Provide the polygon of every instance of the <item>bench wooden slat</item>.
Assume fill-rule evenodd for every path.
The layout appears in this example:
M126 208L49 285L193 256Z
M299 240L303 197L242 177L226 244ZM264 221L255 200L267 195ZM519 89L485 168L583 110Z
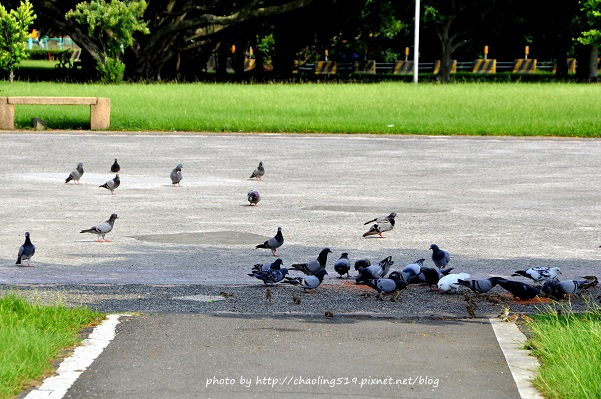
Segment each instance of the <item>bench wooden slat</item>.
M43 97L21 96L14 97L8 97L8 104L19 105L90 105L97 104L98 100L96 97Z

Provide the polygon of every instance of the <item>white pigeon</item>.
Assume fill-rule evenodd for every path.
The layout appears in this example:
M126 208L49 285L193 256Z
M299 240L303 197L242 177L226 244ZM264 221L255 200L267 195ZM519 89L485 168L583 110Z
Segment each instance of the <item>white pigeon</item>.
M529 268L525 270L519 270L512 274L512 276L521 276L529 278L536 282L539 282L553 280L557 280L558 275L561 274L560 268L556 267L536 267L532 268Z
M112 214L108 220L101 223L88 229L80 231L80 233L89 233L98 235L97 241L101 243L101 237L106 243L110 241L105 239L105 235L111 231L114 226L115 220L119 218L116 214Z
M466 273L455 273L453 274L449 274L440 278L437 284L439 291L444 293L449 292L456 292L461 285L458 281L459 279L466 280L470 279L470 274Z

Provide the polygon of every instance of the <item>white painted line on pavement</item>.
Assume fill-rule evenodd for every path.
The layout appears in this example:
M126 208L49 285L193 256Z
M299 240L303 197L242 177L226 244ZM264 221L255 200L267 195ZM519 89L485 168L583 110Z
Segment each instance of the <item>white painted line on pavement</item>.
M532 383L537 369L540 365L536 357L530 355L528 351L523 348L527 337L521 332L515 323L509 322L504 322L496 318L490 318L489 320L505 358L522 399L543 399L543 396L533 387Z
M72 355L64 359L59 366L54 376L45 379L42 385L33 390L26 395L24 399L61 399L80 376L104 350L115 336L115 330L121 316L128 316L124 314L111 314L99 325L95 327L92 333L73 351Z

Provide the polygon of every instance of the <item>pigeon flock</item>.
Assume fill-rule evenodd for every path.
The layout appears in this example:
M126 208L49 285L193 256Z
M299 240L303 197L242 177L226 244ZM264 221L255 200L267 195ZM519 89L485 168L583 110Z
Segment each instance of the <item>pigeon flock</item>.
M421 258L397 270L392 269L393 259L389 256L373 264L369 259L356 259L353 268L348 252L344 252L333 264L333 268L339 279L351 277L352 268L356 273L354 277L356 285L364 285L377 291L378 295L387 294L398 294L412 284L427 286L432 290L442 293L455 293L468 289L477 295L489 293L494 287L498 286L505 290L516 300L530 300L539 296L563 300L566 296L577 294L598 284L597 276L585 276L577 280L559 280L560 269L556 267L534 267L513 272L510 277L522 277L531 280L532 284L499 276L485 278L473 279L468 272L450 273L455 269L449 266L451 259L449 252L432 243L430 247L433 267L425 265L426 258ZM333 253L329 247L323 248L315 258L302 263L293 263L287 269L276 251L284 244L282 227L278 227L275 235L264 242L255 246L256 249L268 249L276 259L272 262L255 264L248 275L262 281L265 286L273 287L280 283L302 287L304 292L312 292L321 285L328 273L327 269L328 255ZM392 231L395 225L396 212L391 212L387 215L378 217L363 223L370 226L362 237L377 236L384 239L383 233ZM108 242L105 236L113 230L118 215L114 213L107 220L80 232L97 235L97 242ZM31 241L30 232L25 232L25 241L18 251L17 265L24 266L23 261L30 267L30 260L35 253L35 247ZM120 185L119 172L121 168L116 158L110 169L116 176L99 187L109 190L113 196ZM65 183L73 182L78 185L84 173L83 165L81 161L65 180ZM181 187L183 164L179 163L170 174L171 185ZM248 206L257 206L262 195L254 189L247 192ZM260 162L251 174L250 179L262 180L265 173L264 164ZM293 277L290 272L297 272L301 274Z
M451 273L454 268L448 266L451 259L449 252L434 244L429 247L432 252L431 257L434 267L424 266L425 258L418 259L399 270L392 270L391 266L395 263L391 255L374 264L368 259L359 259L354 263L355 277L355 284L371 287L380 294L397 294L411 284L428 286L431 290L443 293L459 293L463 286L478 295L487 293L496 286L503 288L515 300L527 301L540 297L548 297L556 300L563 299L568 295L578 294L586 289L594 287L598 284L597 276L586 276L579 280L557 280L562 271L556 267L535 267L524 270L517 270L510 276L522 276L542 285L532 285L527 283L498 276L473 280L468 272ZM296 263L287 268L283 268L283 260L278 257L274 262L254 265L249 276L259 279L267 286L273 287L279 282L301 286L307 292L311 292L320 286L328 272L327 267L328 254L332 253L331 248L323 248L316 258L304 263ZM334 263L334 270L340 279L351 277L351 262L346 251ZM275 248L282 247L284 240L280 226L277 235L256 247L271 249L276 257ZM302 272L302 276L287 276L292 271ZM394 219L394 211L389 217L373 220L365 224L389 218Z

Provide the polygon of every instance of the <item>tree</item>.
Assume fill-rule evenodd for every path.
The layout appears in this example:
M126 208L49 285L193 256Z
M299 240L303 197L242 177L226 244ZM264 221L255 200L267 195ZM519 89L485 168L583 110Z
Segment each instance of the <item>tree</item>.
M27 0L21 2L19 7L15 10L7 11L4 6L0 3L0 69L6 70L9 74L9 80L12 84L14 77L13 68L29 56L26 50L26 40L29 35L29 27L36 18L31 3Z
M122 80L125 66L121 60L121 55L125 49L133 45L135 32L150 33L146 23L141 19L147 6L145 1L128 0L124 1L112 0L108 3L104 0L93 0L89 3L83 2L78 4L75 10L71 10L64 15L68 19L73 19L82 25L87 26L88 36L96 41L102 51L95 51L91 53L97 64L101 77L107 82L117 82Z
M596 81L598 78L598 58L599 54L598 49L601 42L601 0L581 0L581 10L584 14L583 21L583 26L589 29L581 32L577 40L581 44L587 47L588 58L585 56L580 59L586 62L580 62L579 69L586 71L580 76Z

